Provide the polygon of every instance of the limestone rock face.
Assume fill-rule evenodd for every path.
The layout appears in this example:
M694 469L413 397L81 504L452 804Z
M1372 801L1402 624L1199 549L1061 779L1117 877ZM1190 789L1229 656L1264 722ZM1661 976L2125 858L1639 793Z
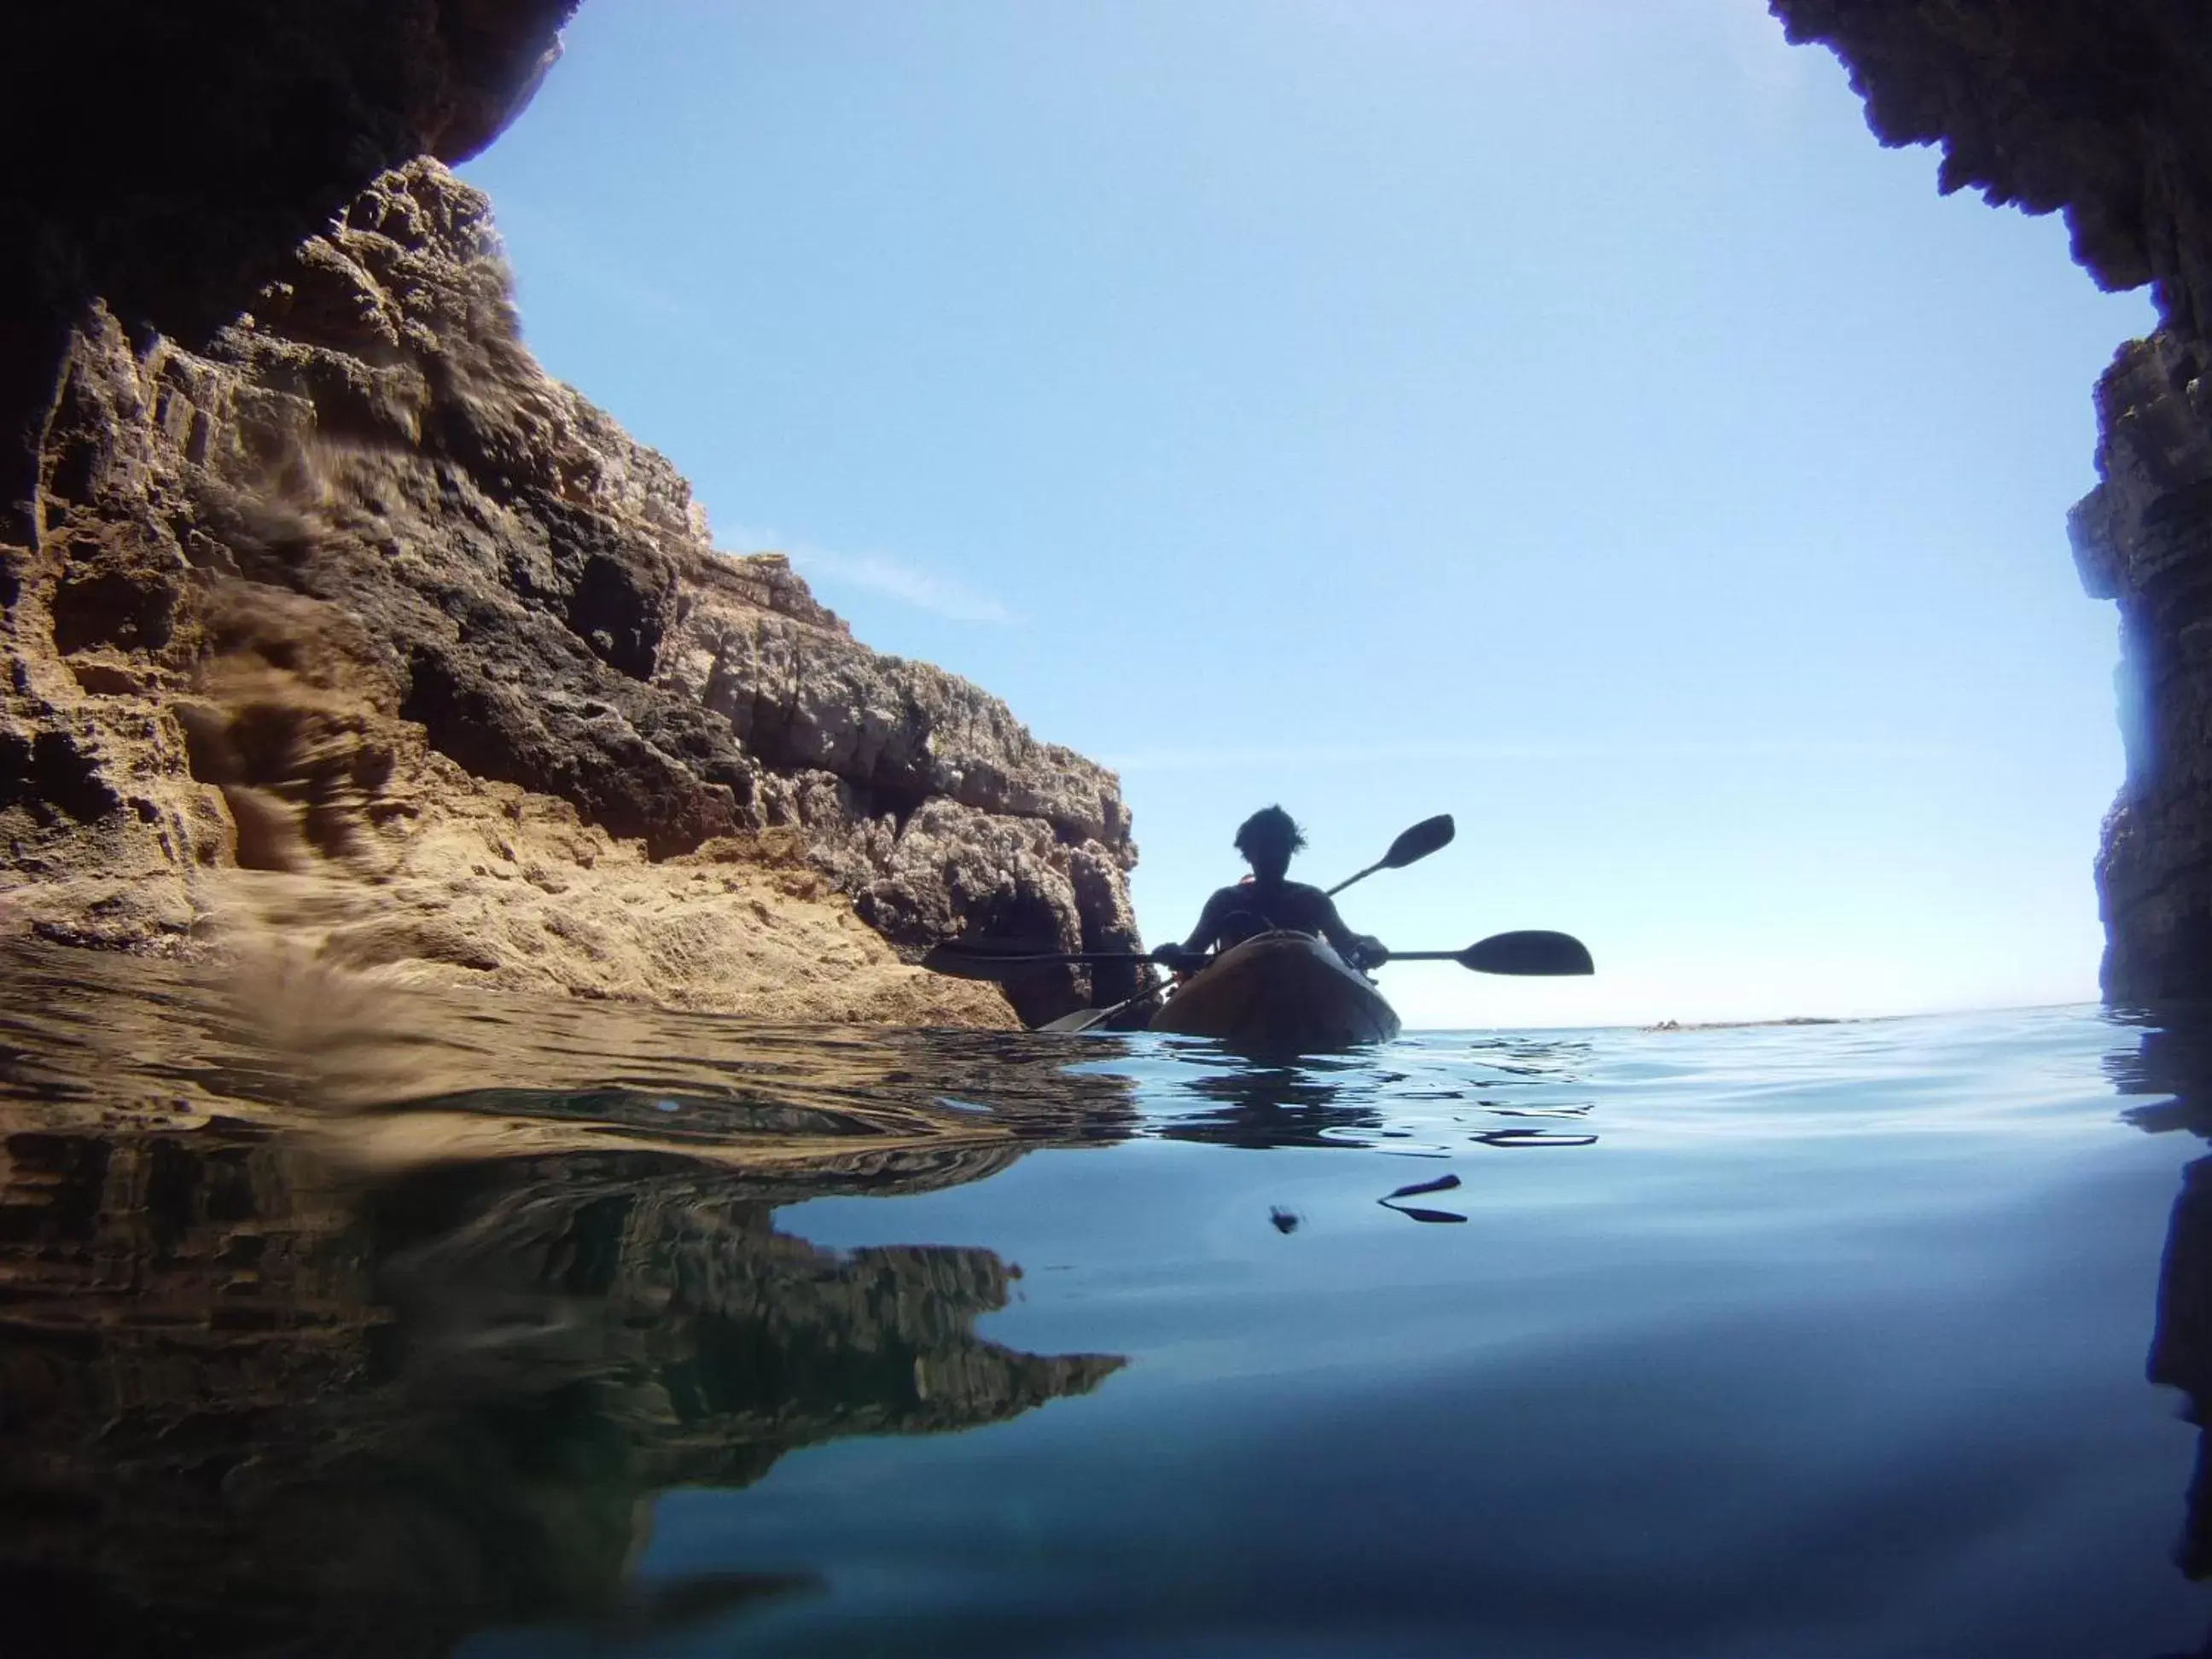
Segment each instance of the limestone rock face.
M1979 188L1991 203L2066 215L2077 258L2104 288L2121 290L2154 282L2167 325L2201 337L2212 314L2212 33L2194 0L1770 0L1793 40L1828 44L1844 61L1875 134L1886 145L1942 144L1941 189Z
M2212 999L2212 28L2193 0L1771 0L1795 40L1823 41L1841 54L1883 143L1942 144L1943 189L1978 186L1991 202L2066 214L2077 258L2107 289L2154 284L2163 325L2154 338L2124 346L2099 387L2100 484L2071 517L2077 562L2090 593L2118 602L2124 643L2119 708L2129 754L2128 778L2106 824L2097 869L2107 931L2104 989L2117 1003L2160 1006Z
M2127 782L2107 821L2097 871L2108 927L2106 988L2116 1000L2153 1006L2212 998L2212 647L2206 641L2212 610L2212 351L2170 330L2125 347L2099 386L2100 485L2072 515L2077 561L2089 592L2119 602L2123 623L2120 708L2128 757Z
M831 974L897 966L869 927L829 933L844 913L909 951L957 931L1020 932L1095 949L1134 945L1124 874L1135 858L1115 779L1075 753L1034 740L1000 702L939 669L872 653L775 557L718 554L684 479L571 389L548 378L522 344L485 198L428 158L382 175L292 254L203 351L132 334L99 305L70 335L60 389L40 437L33 544L0 548L8 679L0 709L0 915L52 939L118 947L190 950L221 917L252 914L376 963L733 1008L833 939ZM976 986L897 990L885 979L878 1013L974 1023L1005 1004ZM1035 1019L1074 1006L1086 988L1063 974L1016 988L1015 1006ZM747 967L744 942L789 923L794 902L822 915Z

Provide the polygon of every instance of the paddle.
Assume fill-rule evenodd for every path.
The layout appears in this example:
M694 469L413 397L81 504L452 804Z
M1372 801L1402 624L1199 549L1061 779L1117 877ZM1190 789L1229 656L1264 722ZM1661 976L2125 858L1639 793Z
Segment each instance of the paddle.
M921 961L924 969L953 976L1000 981L1032 968L1102 964L1152 960L1148 956L1126 952L1062 952L1032 940L982 939L945 942L929 951ZM1456 832L1452 817L1443 813L1423 821L1400 834L1382 859L1328 890L1332 896L1379 870L1403 868L1449 845Z
M1154 981L1133 996L1103 1009L1082 1009L1049 1022L1037 1029L1043 1031L1060 1033L1086 1032L1104 1025L1112 1019L1143 1002L1162 995L1174 988L1172 981Z
M1453 961L1474 971L1520 976L1581 975L1595 971L1589 950L1571 936L1555 932L1522 931L1494 935L1458 951L1393 951L1389 961ZM956 941L935 946L921 959L924 968L954 976L986 981L1002 981L1041 966L1150 963L1151 957L1133 952L1050 952L1021 941Z
M1456 830L1453 819L1448 813L1423 821L1400 834L1382 859L1327 890L1331 897L1371 874L1385 869L1401 869L1441 849L1453 840Z
M1458 951L1392 951L1390 963L1431 960L1451 961L1474 971L1507 975L1534 976L1587 975L1595 972L1595 963L1587 948L1572 936L1555 932L1530 930L1494 934Z
M967 979L1000 981L1043 966L1148 963L1153 959L1143 953L1121 951L1063 952L1041 946L1034 941L974 939L945 942L933 948L921 957L921 965L930 971Z

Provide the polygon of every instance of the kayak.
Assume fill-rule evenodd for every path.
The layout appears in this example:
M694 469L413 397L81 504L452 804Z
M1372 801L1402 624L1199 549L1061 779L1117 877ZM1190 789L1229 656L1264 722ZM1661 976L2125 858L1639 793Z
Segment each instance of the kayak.
M1152 1030L1210 1037L1247 1050L1294 1053L1334 1049L1393 1039L1401 1029L1398 1017L1372 983L1348 965L1324 940L1297 932L1272 930L1224 951L1169 996L1148 1022Z

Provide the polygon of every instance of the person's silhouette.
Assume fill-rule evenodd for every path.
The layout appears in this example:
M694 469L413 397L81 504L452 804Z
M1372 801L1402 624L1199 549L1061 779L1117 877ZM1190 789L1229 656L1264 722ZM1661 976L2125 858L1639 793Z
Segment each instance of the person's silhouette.
M1353 933L1340 919L1331 899L1319 889L1286 879L1291 855L1306 843L1297 823L1278 805L1252 814L1239 828L1233 843L1252 867L1249 879L1216 891L1206 903L1197 927L1184 942L1160 945L1152 953L1155 960L1182 971L1196 968L1210 949L1229 946L1270 929L1287 929L1320 936L1354 966L1374 966L1388 959L1388 949L1373 937Z

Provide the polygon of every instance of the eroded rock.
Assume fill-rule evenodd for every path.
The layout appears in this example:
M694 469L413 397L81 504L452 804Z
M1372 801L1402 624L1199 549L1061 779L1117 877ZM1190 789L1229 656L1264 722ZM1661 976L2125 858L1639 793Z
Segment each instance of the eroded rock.
M364 963L409 960L606 994L651 994L694 1006L744 1006L787 957L747 975L732 957L782 903L842 908L911 951L952 933L1020 930L1074 948L1134 945L1123 876L1135 856L1113 775L1026 732L1001 702L942 670L867 650L777 557L720 555L683 478L571 389L548 378L522 344L487 203L433 160L386 173L294 254L204 351L131 335L99 306L70 337L63 382L40 441L36 547L5 551L9 690L0 697L7 915L48 937L141 948L198 949L217 910L242 905L239 871L338 882L356 900L251 891L246 912L292 927L327 911L326 948ZM819 891L753 882L742 905L723 904L676 861L712 844L814 872ZM966 1024L983 1017L993 994L944 984L937 994L874 1000ZM1022 1013L1040 1019L1078 1004L1088 988L1066 973L1014 989ZM670 942L682 916L690 929L735 928L732 949ZM850 977L891 963L830 953ZM163 897L114 908L118 884Z

